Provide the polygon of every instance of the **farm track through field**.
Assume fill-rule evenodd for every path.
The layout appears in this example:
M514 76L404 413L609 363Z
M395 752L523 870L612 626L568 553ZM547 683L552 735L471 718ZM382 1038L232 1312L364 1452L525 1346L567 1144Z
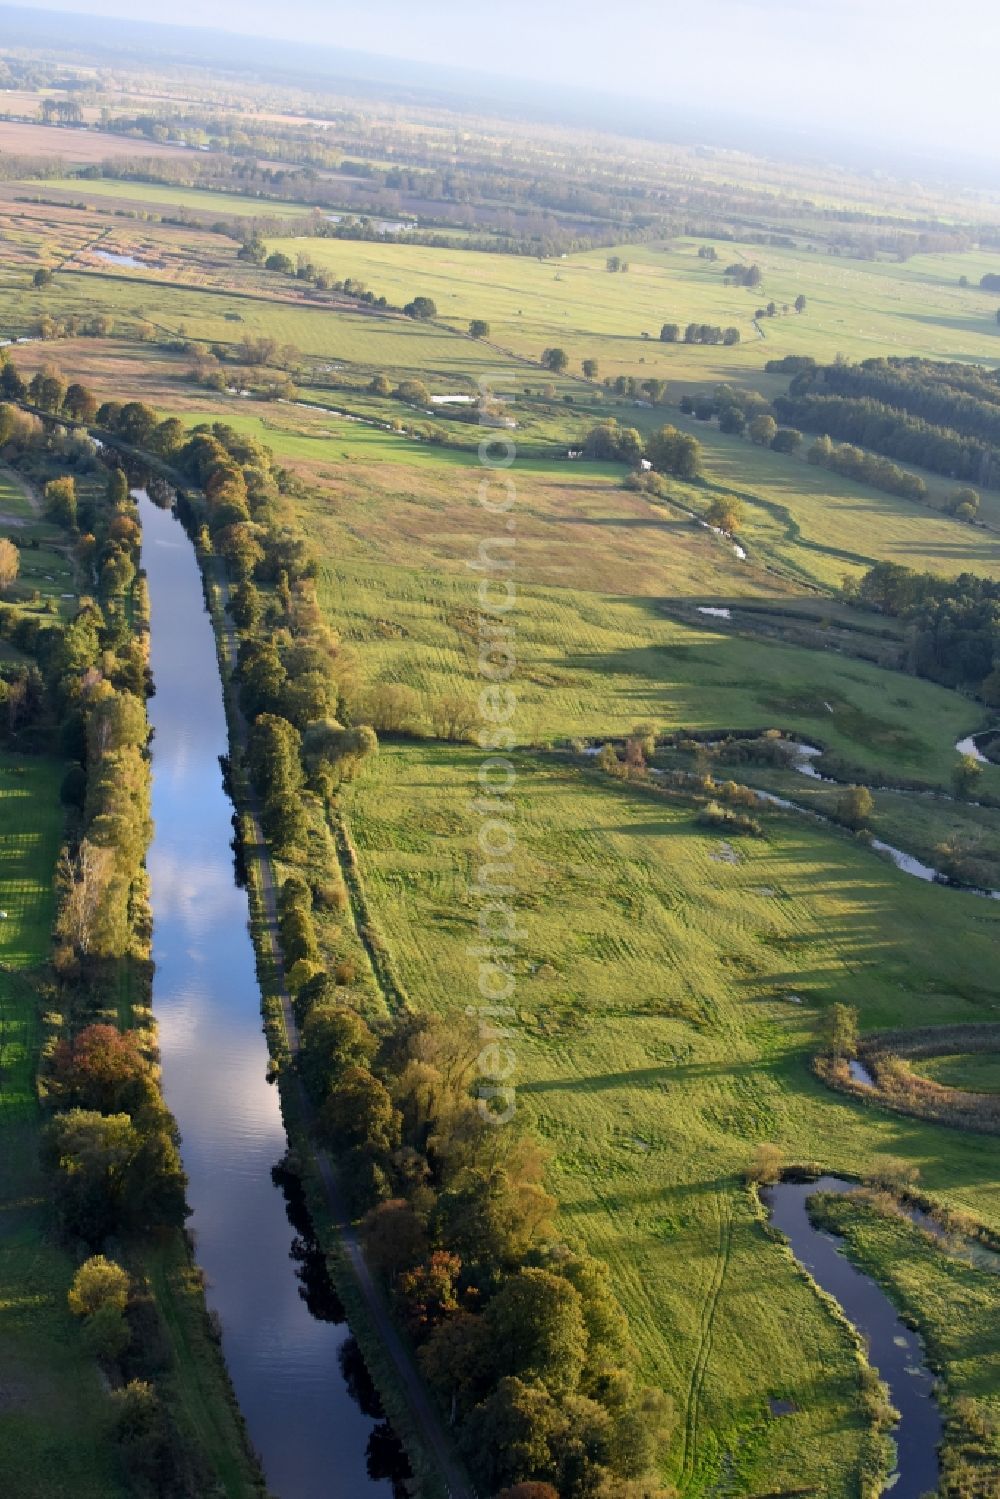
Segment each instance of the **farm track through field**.
M390 1011L396 1013L410 1008L410 1002L404 986L393 971L389 951L374 927L371 911L362 881L359 858L346 820L342 814L336 814L329 820L348 893L352 920L359 941L367 954L375 978Z
M693 1367L684 1419L681 1474L681 1489L688 1489L694 1478L697 1459L701 1397L712 1347L716 1314L728 1267L732 1247L733 1217L731 1201L727 1193L720 1191L715 1194L719 1236L716 1259L701 1317L699 1345Z

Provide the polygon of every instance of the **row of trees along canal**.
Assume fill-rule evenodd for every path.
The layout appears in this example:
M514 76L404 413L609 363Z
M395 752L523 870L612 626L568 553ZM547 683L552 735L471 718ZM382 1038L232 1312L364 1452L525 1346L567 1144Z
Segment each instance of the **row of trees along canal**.
M158 1077L155 1029L149 1005L151 928L144 858L150 835L145 588L137 574L140 527L124 472L102 470L89 439L0 406L0 447L43 492L48 516L63 528L85 587L72 620L37 605L0 604L0 637L20 653L0 678L0 737L19 752L54 754L68 762L61 789L67 829L56 875L58 905L50 970L39 980L43 1030L38 1089L48 1120L43 1133L43 1160L52 1181L52 1208L64 1243L81 1263L68 1298L84 1340L104 1371L114 1405L114 1423L127 1485L137 1493L194 1498L214 1484L217 1478L178 1402L177 1389L168 1375L170 1336L149 1286L147 1251L162 1254L164 1243L184 1262L185 1185L175 1124L162 1099ZM244 1494L263 1489L234 1411L230 1414ZM221 1358L215 1374L224 1401L231 1401ZM212 1347L203 1305L197 1305L205 1345Z

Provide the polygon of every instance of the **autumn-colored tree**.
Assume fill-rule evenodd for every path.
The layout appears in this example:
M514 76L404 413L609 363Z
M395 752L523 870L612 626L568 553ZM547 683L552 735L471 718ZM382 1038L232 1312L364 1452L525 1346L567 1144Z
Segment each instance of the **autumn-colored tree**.
M68 1296L69 1309L77 1316L82 1317L91 1315L102 1307L110 1305L120 1311L124 1311L128 1301L129 1291L129 1278L127 1272L118 1264L102 1255L89 1257L76 1271Z
M956 796L966 799L971 797L982 775L982 767L972 754L962 754L952 773L952 783Z
M17 579L20 563L20 550L9 538L0 538L0 592L6 592Z
M744 518L744 506L738 498L732 495L717 495L713 499L705 516L709 524L730 535L736 534L741 528Z
M120 1032L114 1025L94 1024L83 1029L71 1042L64 1042L57 1048L53 1062L53 1082L63 1099L77 1106L107 1114L123 1112L133 1115L156 1096L155 1074L150 1063L142 1054L140 1034L136 1031Z
M457 1285L462 1266L460 1256L444 1250L435 1250L429 1260L399 1276L397 1295L408 1325L415 1336L423 1337L446 1317L460 1309Z
M851 785L838 798L836 806L837 819L846 826L857 831L867 827L875 808L875 802L870 792L865 786Z

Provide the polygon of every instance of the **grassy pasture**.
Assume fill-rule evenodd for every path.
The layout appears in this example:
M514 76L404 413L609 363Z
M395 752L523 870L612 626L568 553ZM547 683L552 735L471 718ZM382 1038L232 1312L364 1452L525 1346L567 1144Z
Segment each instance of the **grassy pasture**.
M759 1139L841 1171L862 1171L882 1152L913 1158L926 1189L1000 1226L993 1142L869 1108L824 1089L808 1070L820 1010L835 999L859 1005L866 1029L995 1018L996 905L917 883L844 834L768 813L768 841L727 844L695 824L690 810L579 771L525 758L517 781L518 903L528 932L518 967L516 1047L521 1106L549 1143L563 1226L610 1262L649 1377L674 1395L680 1418L671 1463L687 1494L759 1493L808 1485L832 1499L853 1495L862 1427L848 1343L780 1250L762 1236L738 1177ZM233 262L233 247L203 233L107 219L117 205L266 214L292 211L256 200L131 184L65 180L55 187L103 207L101 213L10 214L10 284L0 275L0 328L22 329L39 314L111 312L125 334L141 317L166 335L234 345L247 335L273 335L331 373L419 375L435 390L458 389L497 369L534 390L548 379L523 362L551 343L600 360L601 374L660 375L677 387L726 380L776 393L787 381L763 374L764 360L785 353L917 353L998 361L994 300L956 283L1000 267L1000 256L917 257L903 266L720 242L716 266L697 258L695 243L624 248L630 272L608 275L603 250L553 261L297 237L281 243L400 301L432 294L446 327L266 299L296 287ZM672 485L674 499L698 511L719 487L745 495L748 563L674 510L623 491L620 468L524 456L516 465L518 732L523 741L623 733L638 721L695 729L784 727L825 746L875 780L883 770L947 786L959 737L982 726L981 709L962 696L839 654L666 617L676 601L793 606L793 579L831 588L875 559L1000 576L993 535L690 422L706 449L706 486ZM405 680L427 695L477 692L475 558L480 541L496 532L475 502L481 471L472 457L298 407L256 405L178 383L185 359L120 338L31 346L17 360L27 371L50 359L106 396L143 399L188 421L221 419L261 437L317 487L294 503L321 556L320 601L369 680ZM383 745L376 768L344 793L369 901L403 983L418 1005L463 1007L475 1000L468 887L476 830L468 809L478 758L465 748ZM887 840L926 854L950 831L996 843L998 814L925 798L878 794L875 827ZM174 1315L185 1266L166 1255L145 1262L179 1357L176 1389L191 1411L211 1395L213 1373ZM165 261L162 273L61 272L43 294L23 285L31 265L77 248L90 233ZM578 381L552 382L578 406L514 409L523 447L540 432L564 449L590 425L600 393ZM745 341L732 349L660 345L664 321L737 323ZM766 277L754 292L722 286L722 264L757 259ZM774 786L801 801L835 799L836 791L786 772ZM750 325L754 307L802 293L808 310ZM606 402L618 419L650 427L677 414ZM458 336L472 316L486 317L503 352ZM24 497L2 489L0 515L31 522ZM25 555L47 588L61 590L42 552ZM772 1420L766 1395L794 1398L797 1414ZM364 405L382 419L414 417L394 400ZM963 1075L970 1059L933 1059Z
M793 459L691 423L705 444L706 487L673 483L671 493L678 505L701 513L717 487L741 494L746 502L742 539L750 550L751 566L736 565L721 542L689 536L689 525L671 505L654 505L621 489L622 467L520 457L513 472L524 493L545 470L569 492L608 492L608 509L618 512L620 527L674 538L673 561L700 554L711 564L686 570L665 557L653 591L661 593L739 595L761 590L754 562L774 565L795 577L830 589L878 560L896 560L916 568L954 574L969 570L1000 577L1000 559L991 532L956 521L933 509L877 493ZM323 506L311 507L321 524L330 511L338 519L351 503L350 533L371 548L388 561L398 556L395 527L400 523L411 541L428 549L428 566L454 557L454 540L469 535L477 475L471 453L431 446L322 412L284 406L261 408L225 397L210 411L196 391L185 393L188 420L223 420L259 436L323 487ZM625 546L612 517L564 510L559 518L598 528L602 544L589 564L622 560L619 569L604 567L608 587L633 594L652 591L630 566L636 545ZM574 572L573 564L592 549L575 547L548 523L544 543L552 559L544 580L590 587L593 565ZM419 535L431 507L442 514L433 548L431 534ZM398 403L382 401L378 414L383 421L407 412ZM340 552L341 545L332 533L325 545ZM772 579L768 586L783 591L790 585Z
M876 789L870 827L873 835L935 867L941 863L938 847L953 837L975 852L990 885L1000 889L1000 812L996 808L953 800L949 797L932 797ZM752 766L730 768L734 778L776 793L827 817L834 817L844 787L807 778L794 771ZM974 795L1000 796L1000 767L984 766L981 782ZM729 772L720 764L717 773L723 779ZM888 775L893 767L887 763L884 768ZM958 755L952 754L953 763L957 765Z
M846 1346L821 1305L753 1221L738 1177L758 1140L775 1139L796 1159L813 1157L834 1170L861 1172L882 1152L916 1160L926 1187L994 1224L1000 1220L990 1141L862 1108L825 1091L808 1069L819 1011L835 999L859 1005L865 1027L991 1017L994 945L1000 910L907 880L847 838L779 814L768 818L768 841L740 843L734 855L686 809L641 791L529 760L520 764L514 799L517 834L512 897L525 933L516 960L516 1018L512 1023L519 1107L551 1148L562 1227L608 1261L638 1342L643 1370L673 1394L680 1418L672 1462L690 1494L712 1493L727 1453L741 1493L813 1484L826 1496L853 1494L859 1435ZM476 906L468 891L476 867L476 819L470 806L478 755L430 745L382 747L377 768L347 791L346 806L375 923L415 1004L448 1011L476 1003ZM801 1410L786 1421L769 1420L764 1402L769 1394L795 1398Z
M86 1354L65 1301L75 1263L52 1239L37 1158L38 1111L33 1087L39 1039L39 996L25 973L46 959L53 909L51 879L63 823L57 791L62 768L53 761L0 755L0 907L6 914L0 921L0 1459L5 1491L22 1499L116 1499L125 1492L109 1435L110 1410L94 1363Z
M309 356L360 365L369 370L386 369L447 382L486 375L498 368L511 368L511 361L480 344L404 318L390 319L357 312L272 302L257 298L158 283L153 277L121 276L98 272L64 272L57 274L55 285L40 294L21 285L0 290L0 327L25 332L41 314L90 316L105 311L126 327L141 319L150 321L166 334L226 345L237 345L246 335L271 336Z
M997 296L957 286L960 273L977 281L986 269L1000 270L1000 255L915 257L907 263L863 262L806 250L720 242L715 265L698 257L695 241L677 241L665 247L625 246L618 251L631 265L628 273L608 274L604 248L546 261L407 245L289 239L268 244L293 255L304 248L317 263L364 280L374 291L402 304L418 293L434 298L442 321L463 328L473 316L487 319L495 342L536 360L549 344L565 347L578 371L583 357L597 357L603 374L633 373L707 385L722 380L755 382L767 359L800 352L831 361L838 352L856 358L894 354L1000 362L1000 336L995 319ZM689 321L738 326L744 342L734 348L660 344L660 325L672 321L684 327ZM723 285L723 268L734 262L760 263L765 279L757 289ZM799 293L807 296L807 311L762 320L763 337L753 327L754 310L771 302L792 304Z
M945 1055L911 1060L910 1065L914 1071L944 1086L976 1092L989 1093L1000 1093L1000 1056L985 1052Z
M945 785L955 764L954 741L976 727L980 715L974 703L944 689L834 654L728 636L707 626L695 629L663 617L654 600L523 585L517 611L519 734L526 739L624 734L637 722L700 730L778 726L819 739L847 761L874 773L891 764L898 774ZM320 597L334 625L352 645L369 680L403 680L424 693L476 690L475 589L464 575L333 557L320 567Z
M326 556L407 565L418 555L420 567L463 570L476 556L480 542L496 534L496 521L476 502L483 471L468 454L412 441L379 429L307 412L305 423L286 406L262 418L248 413L244 404L221 418L269 443L284 460L294 462L320 484L318 496L301 501L311 531ZM529 581L655 597L675 592L773 596L776 582L754 568L739 564L730 547L672 510L651 508L643 497L621 489L620 467L529 458L517 462L517 570ZM190 413L188 419L211 419L211 413Z
M837 586L844 576L880 560L890 560L918 569L949 575L970 571L1000 577L1000 549L995 531L957 521L934 507L955 491L957 484L927 476L930 504L920 504L871 489L809 464L803 456L789 457L718 431L717 427L670 413L670 420L694 434L704 445L704 471L709 482L741 495L747 500L744 529L748 547L795 567L824 586ZM983 492L982 519L992 528L1000 527L1000 497L994 491Z
M519 695L525 736L622 734L638 721L700 729L778 725L818 739L851 763L945 783L955 762L953 743L980 725L980 710L957 694L826 651L745 639L706 622L697 628L666 618L657 603L668 598L777 597L774 582L736 560L724 543L619 488L611 474L587 467L527 462L517 469ZM233 423L257 430L284 455L307 454L323 489L298 502L299 512L321 553L320 594L333 624L351 642L367 677L403 680L425 692L474 688L476 584L467 567L487 529L475 497L480 474L459 455L347 423L326 439L256 428L259 418L237 413Z
M951 575L969 570L1000 577L1000 557L993 532L959 522L933 508L885 495L808 464L679 418L703 443L707 487L673 481L670 495L678 505L701 513L717 488L737 493L746 499L742 539L754 560L824 588L837 588L847 575L858 575L874 561L890 560ZM439 504L465 506L468 496L455 472L473 464L473 453L434 447L301 406L257 408L224 397L218 413L199 411L204 420L221 418L257 432L289 461L302 466L328 490L332 504L344 484L381 485L385 478L387 497L409 482L374 465L408 466L414 473L413 491L427 491L430 471L439 474ZM533 477L544 464L554 473L569 471L581 489L599 481L620 487L625 470L619 465L600 465L520 456L512 474ZM669 505L653 505L622 490L614 503L635 527L671 527L679 514ZM413 416L397 402L383 401L377 404L377 420ZM710 591L703 574L695 573L679 591L689 593ZM734 594L747 591L739 576L748 570L725 565ZM1000 521L1000 503L987 494L982 508L987 519ZM582 412L570 419L581 436L594 417ZM475 441L479 429L457 427L456 433ZM372 467L367 477L357 472L359 459ZM622 591L637 592L623 574ZM197 407L198 393L187 393L187 401ZM660 412L659 421L675 418L674 412ZM939 500L954 486L940 485ZM715 590L724 593L729 585L720 580ZM562 551L566 543L551 540L549 544ZM336 405L337 392L325 398ZM617 413L627 423L628 411Z

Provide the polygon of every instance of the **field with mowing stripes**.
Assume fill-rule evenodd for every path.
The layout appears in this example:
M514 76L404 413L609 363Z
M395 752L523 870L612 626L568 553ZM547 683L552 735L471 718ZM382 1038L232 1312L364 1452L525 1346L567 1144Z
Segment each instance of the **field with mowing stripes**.
M518 839L514 902L525 932L516 961L516 1015L511 1024L519 1107L551 1149L562 1227L608 1260L638 1343L644 1371L671 1392L680 1418L671 1463L690 1494L709 1494L725 1472L735 1472L749 1494L815 1485L829 1499L852 1494L861 1436L849 1350L843 1335L781 1251L762 1235L738 1178L759 1140L777 1140L794 1159L817 1157L838 1170L862 1172L882 1153L907 1156L919 1165L923 1186L997 1226L1000 1200L991 1169L993 1142L866 1109L828 1094L808 1069L819 1015L834 1000L857 1004L867 1027L990 1017L1000 908L911 881L850 840L778 814L768 819L768 841L741 840L732 856L721 838L697 826L689 809L581 771L529 759L520 764L514 799ZM476 905L468 891L475 867L476 820L469 806L478 760L473 752L439 746L383 747L376 772L350 789L345 801L376 926L415 1005L447 1010L476 1003ZM770 1419L766 1397L793 1398L800 1408L792 1418Z

